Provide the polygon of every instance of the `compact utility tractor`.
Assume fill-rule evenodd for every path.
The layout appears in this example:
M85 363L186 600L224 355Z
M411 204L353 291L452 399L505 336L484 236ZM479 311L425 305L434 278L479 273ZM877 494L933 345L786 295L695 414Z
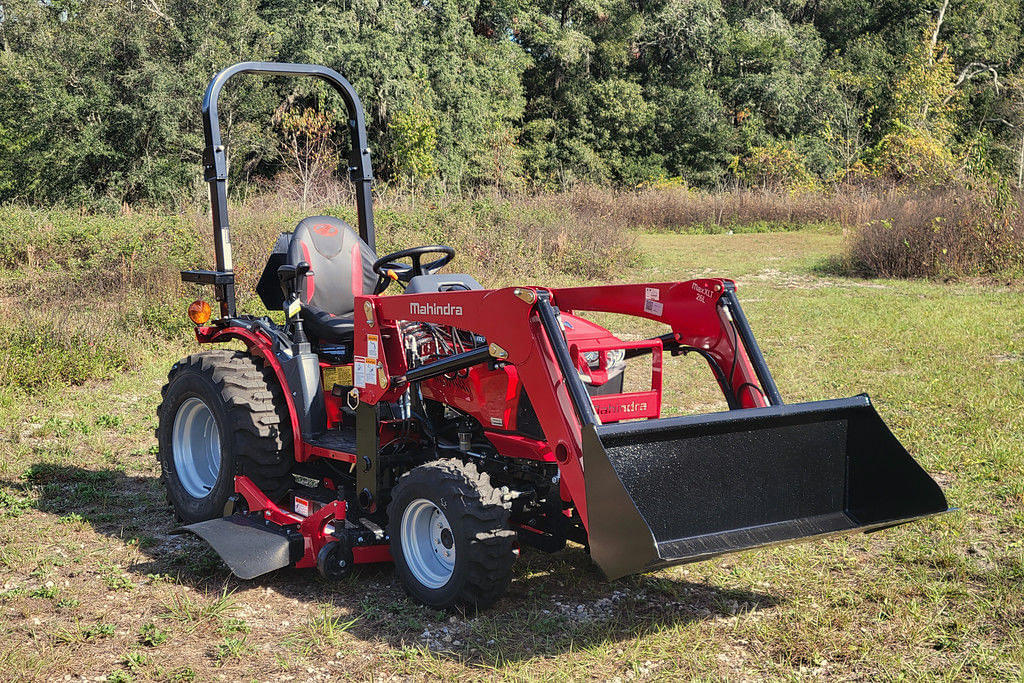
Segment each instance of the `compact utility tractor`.
M377 257L371 196L371 162L360 99L344 77L320 65L240 63L214 76L204 97L205 177L210 185L217 270L183 271L184 281L213 285L221 316L212 322L209 304L197 300L189 310L200 343L241 342L246 351L219 349L194 354L172 366L158 413L159 460L170 501L186 528L208 541L237 576L247 579L287 566L315 567L326 577L341 577L355 564L394 561L402 584L413 599L436 608L487 606L503 594L522 543L553 553L570 541L583 544L608 579L751 548L846 532L875 530L948 510L942 491L886 428L867 396L784 405L729 279L567 288L532 286L487 290L469 275L438 272L455 257L449 245L418 246ZM278 239L256 289L268 310L284 310L284 323L236 312L226 195L226 158L219 131L217 101L223 85L236 74L313 76L339 91L347 107L351 153L348 166L357 194L358 233L334 216L309 216ZM696 354L705 361L729 408L725 412L661 418L664 353ZM601 311L661 322L665 334L628 342L580 314ZM641 368L626 386L626 366Z

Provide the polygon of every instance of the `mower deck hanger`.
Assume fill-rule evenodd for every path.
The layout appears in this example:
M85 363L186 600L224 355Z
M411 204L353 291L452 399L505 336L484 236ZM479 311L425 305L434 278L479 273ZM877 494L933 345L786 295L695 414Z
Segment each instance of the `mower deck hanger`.
M342 576L355 564L394 560L402 584L414 599L434 607L485 606L504 593L521 543L556 552L569 540L589 546L593 561L611 578L775 543L895 525L948 510L942 491L885 426L867 396L784 405L729 279L570 288L524 287L487 290L468 275L438 273L455 255L445 244L416 247L377 258L371 197L372 170L362 107L354 88L336 72L323 66L246 62L216 74L204 97L205 175L211 191L216 271L183 271L182 280L213 285L221 317L211 322L209 307L199 301L189 308L201 344L242 341L247 351L207 350L174 365L158 413L162 475L178 517L213 546L236 575L247 579L284 566L316 567L327 577ZM317 77L339 91L347 109L351 150L348 167L357 190L358 232L331 216L312 216L278 239L256 290L267 309L285 311L285 324L236 312L226 198L227 165L217 118L217 100L224 83L239 73ZM706 361L730 408L724 413L661 418L663 354L697 353ZM622 314L664 323L668 331L659 337L629 343L579 314L586 311ZM626 392L623 377L636 371L647 388ZM398 296L381 296L395 282L405 290Z

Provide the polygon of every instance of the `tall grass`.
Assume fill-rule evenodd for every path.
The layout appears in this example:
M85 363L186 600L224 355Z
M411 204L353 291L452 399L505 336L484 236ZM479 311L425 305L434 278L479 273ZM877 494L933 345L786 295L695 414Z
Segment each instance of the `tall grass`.
M0 206L0 297L5 314L0 319L0 391L33 390L52 384L78 384L137 367L141 358L171 342L188 345L191 326L183 316L188 300L210 292L180 282L180 269L213 266L210 220L205 213L165 214L155 211L134 211L115 216L86 215L79 212ZM459 258L452 267L471 272L489 286L521 281L544 282L553 277L576 280L604 279L636 260L631 234L611 222L585 219L562 207L492 198L428 202L413 196L392 195L376 205L379 253L415 245L439 243L454 246ZM256 197L234 206L231 215L235 274L242 311L265 313L253 291L278 233L291 230L306 213L330 213L356 223L352 204L307 211L279 197Z
M977 188L952 187L937 191L911 195L872 207L873 211L865 222L857 227L851 240L845 268L858 275L888 277L949 277L991 275L1018 277L1024 272L1024 213L1020 196L989 187Z
M690 232L713 232L798 229L811 224L829 224L849 234L849 249L833 263L844 273L888 277L931 277L1024 272L1024 219L1020 196L993 188L953 188L917 193L850 188L826 194L740 190L717 194L676 187L627 191L583 186L566 193L511 197L431 198L387 190L375 202L379 253L420 244L446 243L457 249L456 269L472 273L486 285L591 281L611 278L637 262L632 229ZM53 383L79 383L137 367L140 356L156 351L168 343L189 344L190 328L182 313L189 300L209 292L180 282L179 269L213 266L209 216L204 212L126 211L116 216L87 215L79 211L0 207L0 379L0 391L32 389ZM309 213L329 213L356 223L352 202L305 210L279 193L252 197L232 207L232 243L241 308L249 312L264 312L253 292L275 238ZM343 189L331 197L345 200Z
M831 192L792 192L743 189L722 193L712 193L680 187L626 191L584 186L564 195L543 195L523 200L527 205L561 208L585 223L663 231L700 232L791 230L814 224L828 224L848 234L848 250L830 265L844 274L874 277L953 277L987 275L1019 277L1024 273L1024 194L1000 186L977 183L972 186L956 185L941 188L917 189L847 186Z

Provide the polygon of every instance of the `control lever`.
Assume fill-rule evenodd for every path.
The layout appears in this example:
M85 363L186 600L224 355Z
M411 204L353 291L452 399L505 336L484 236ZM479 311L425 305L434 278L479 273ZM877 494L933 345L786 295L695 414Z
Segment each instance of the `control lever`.
M298 283L302 281L301 278L312 273L310 265L306 261L302 261L297 264L286 264L279 267L277 272L281 287L286 300L295 295L297 297Z
M294 341L300 344L307 342L302 326L300 297L299 293L300 285L306 275L312 274L310 263L301 260L298 264L286 264L279 267L277 272L284 297L284 309L287 321L292 322Z

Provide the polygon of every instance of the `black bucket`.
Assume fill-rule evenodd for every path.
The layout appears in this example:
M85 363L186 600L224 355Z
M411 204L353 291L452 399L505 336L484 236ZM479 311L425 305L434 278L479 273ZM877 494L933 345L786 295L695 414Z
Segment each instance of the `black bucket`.
M584 462L591 556L610 579L756 547L827 535L880 529L949 510L941 489L907 452L877 414L866 394L852 398L739 410L712 414L583 427Z

